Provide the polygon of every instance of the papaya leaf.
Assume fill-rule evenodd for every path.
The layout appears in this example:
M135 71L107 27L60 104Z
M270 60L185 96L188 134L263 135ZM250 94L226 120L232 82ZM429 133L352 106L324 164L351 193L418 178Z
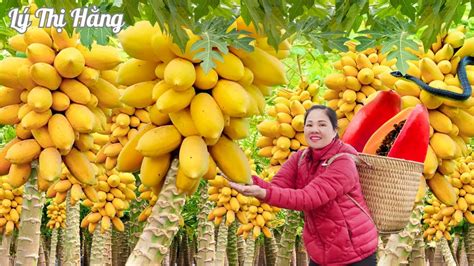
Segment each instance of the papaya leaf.
M419 59L405 48L410 48L418 51L418 44L413 40L408 38L409 33L405 32L400 32L399 34L387 39L386 41L382 42L382 53L388 53L387 58L389 60L394 58L398 59L396 65L399 71L405 74L409 66L408 65L407 60L414 60Z
M228 53L227 43L223 40L217 35L206 32L201 35L203 40L199 40L192 45L191 51L197 51L202 49L203 50L195 55L194 59L198 59L202 60L201 65L205 73L207 73L216 66L214 60L223 61L222 55L213 48L217 48L223 55Z
M107 45L109 41L109 37L113 37L113 33L111 29L106 27L98 28L91 28L85 27L83 28L77 28L77 30L80 34L81 42L86 47L90 48L93 42L96 40L97 44L103 45Z

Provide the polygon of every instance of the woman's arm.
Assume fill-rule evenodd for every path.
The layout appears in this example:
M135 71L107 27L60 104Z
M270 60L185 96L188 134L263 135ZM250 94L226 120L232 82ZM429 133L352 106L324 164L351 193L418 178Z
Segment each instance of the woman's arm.
M267 182L256 176L252 176L253 184L257 185L262 188L267 189L271 186L274 186L282 188L295 188L295 182L297 175L298 166L299 160L303 151L298 151L291 156L282 166L279 171L275 174L271 181L272 182Z
M266 195L263 201L273 206L295 210L311 210L323 205L339 196L343 195L352 189L356 183L357 171L354 161L349 155L345 155L338 158L333 162L324 173L316 177L302 189L284 188L271 185L266 190Z

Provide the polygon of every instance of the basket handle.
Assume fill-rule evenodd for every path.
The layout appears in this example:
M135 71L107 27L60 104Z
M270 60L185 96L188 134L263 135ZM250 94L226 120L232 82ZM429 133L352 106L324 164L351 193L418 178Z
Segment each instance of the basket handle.
M367 166L372 168L373 166L358 156L350 153L338 153L333 156L321 165L324 166L329 166L332 162L338 158L343 155L348 155L353 159L356 164L363 164Z

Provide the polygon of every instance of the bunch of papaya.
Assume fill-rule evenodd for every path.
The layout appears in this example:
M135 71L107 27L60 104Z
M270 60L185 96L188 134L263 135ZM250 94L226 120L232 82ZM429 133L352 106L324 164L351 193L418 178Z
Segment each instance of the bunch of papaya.
M174 43L171 36L158 26L146 21L140 21L119 33L118 38L124 50L131 58L118 68L117 81L120 86L126 86L120 99L125 104L136 109L147 109L151 123L139 128L123 147L117 158L116 168L120 171L134 172L140 170L140 177L143 184L154 189L157 193L170 166L171 159L178 153L179 165L176 184L180 192L190 194L197 189L200 179L205 176L214 177L217 165L226 176L238 183L249 183L251 174L244 152L235 141L246 137L249 133L249 117L263 113L265 105L264 95L270 95L272 86L284 84L287 82L283 65L277 57L284 57L290 45L287 41L282 43L282 50L277 52L269 46L265 38L259 34L253 25L247 25L239 18L229 29L246 30L255 40L252 53L231 46L228 53L218 52L223 61L215 60L215 66L206 72L200 64L201 60L195 55L203 50L190 49L201 37L186 29L189 38L183 50Z
M433 240L438 241L443 237L448 240L452 240L450 232L452 228L459 224L462 219L462 212L460 215L454 207L451 207L441 202L434 196L427 199L427 204L424 208L423 220L422 221L425 226L423 236L429 241Z
M23 198L23 193L24 187L22 186L18 188L13 188L10 184L6 182L7 176L0 176L0 232L6 235L10 235L13 231L15 227L18 228L20 220Z
M421 45L418 51L412 50L411 52L418 56L419 60L408 61L409 68L403 78L395 78L392 88L400 94L402 101L402 109L412 107L418 104L422 104L429 110L430 132L430 138L428 152L424 162L424 176L428 181L428 185L439 200L447 205L452 206L457 200L452 198L452 185L446 181L446 176L452 175L456 170L456 159L467 155L467 144L474 135L474 99L471 88L474 81L474 68L469 64L470 56L474 56L474 38L466 38L465 28L462 26L439 35L426 53Z
M393 79L389 73L395 69L396 58L390 60L377 48L370 48L361 52L357 52L354 43L347 43L349 51L341 54L341 58L333 64L337 72L332 73L325 77L324 83L328 89L325 92L323 97L327 102L327 106L336 111L339 127L339 136L342 136L347 126L354 116L362 107L367 97L378 91L388 89L385 83L386 79Z
M0 174L8 174L8 181L15 187L19 187L27 181L31 171L31 162L39 159L38 178L38 185L43 192L60 177L63 162L69 170L80 183L94 186L97 182L93 168L87 154L93 147L92 132L105 132L110 108L121 106L118 88L105 79L105 71L115 68L121 61L117 48L93 44L91 50L78 43L79 35L75 33L70 37L66 31L59 32L56 28L38 28L38 18L33 18L33 24L24 34L13 36L9 41L9 46L26 57L7 57L0 61L0 124L15 125L16 137L0 153Z
M61 229L59 228L65 229L66 227L66 203L64 202L60 203L56 203L56 201L52 201L47 207L47 216L49 220L46 226L51 229Z
M276 173L284 162L296 151L306 148L307 144L303 134L304 126L304 114L311 106L318 103L322 103L322 99L319 96L319 81L314 81L313 83L309 83L306 78L302 78L297 88L292 90L288 88L281 89L277 92L277 96L273 101L273 105L267 107L267 113L272 118L264 120L257 125L257 129L261 135L258 139L256 145L259 148L258 155L265 157L270 158L270 166L267 171L271 174Z

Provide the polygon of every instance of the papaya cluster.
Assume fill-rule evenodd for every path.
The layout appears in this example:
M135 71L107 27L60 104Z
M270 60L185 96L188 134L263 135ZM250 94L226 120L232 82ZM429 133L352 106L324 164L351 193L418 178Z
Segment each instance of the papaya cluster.
M52 203L47 206L47 216L49 220L46 226L51 229L67 228L66 227L66 203L64 202L58 204L55 200L50 202Z
M423 235L429 240L433 239L438 240L444 235L449 241L450 239L449 233L451 228L460 224L464 217L466 221L472 224L474 223L474 214L473 216L474 207L474 153L470 147L469 150L469 155L456 159L456 164L455 171L445 179L453 186L454 193L457 199L453 206L448 206L441 202L446 201L446 199L440 200L433 196L428 200L428 204L424 209L425 214L423 222L427 227ZM437 172L433 178L442 178ZM442 189L445 187L441 187L438 189ZM444 222L444 226L440 224Z
M47 189L46 194L47 198L52 198L55 204L60 204L65 202L68 193L70 193L70 204L75 205L78 201L88 199L95 199L97 194L96 188L93 186L82 184L78 179L73 176L65 166L63 166L61 175L58 180L57 180Z
M262 233L267 237L273 237L270 228L272 228L272 223L275 219L275 215L279 210L279 208L271 206L265 203L261 203L257 198L245 196L229 186L228 181L220 175L218 175L213 179L208 181L209 185L208 192L210 201L214 201L216 203L216 207L208 214L208 220L213 221L215 225L219 225L223 220L228 227L237 219L240 224L237 233L238 235L242 235L245 240L249 234L255 239Z
M22 186L18 188L13 188L10 184L6 182L7 176L0 176L0 233L7 235L11 234L15 227L18 228L21 214L23 198L23 191L24 187Z
M90 50L78 43L78 34L68 35L65 31L59 32L53 28L39 28L33 25L38 22L34 19L33 24L24 34L13 36L9 41L10 46L19 53L24 53L27 58L15 57L7 57L0 62L0 124L14 125L17 137L4 148L0 154L0 172L9 176L8 181L14 188L26 183L31 171L31 161L39 159L38 180L39 187L44 190L61 175L62 162L81 184L93 185L97 183L93 167L87 156L93 146L92 132L105 132L107 128L107 117L110 113L110 108L121 107L119 91L116 86L105 79L107 71L116 67L121 61L118 50L110 46L93 45Z
M250 182L250 170L244 153L234 140L245 138L249 133L249 122L248 117L263 113L265 105L264 95L269 95L272 86L286 83L284 68L279 59L260 47L255 43L254 51L248 52L231 47L226 55L218 51L223 60L214 60L215 66L206 73L200 64L201 60L194 57L202 50L191 50L191 46L202 38L186 29L189 39L184 50L173 44L171 37L156 25L152 25L146 21L140 21L120 33L118 37L123 49L131 58L118 69L117 82L126 86L120 99L125 105L135 108L144 108L148 110L151 123L140 129L124 146L117 158L117 169L121 171L134 172L140 170L141 183L158 191L169 168L173 153L179 153L179 167L176 184L180 192L190 194L197 188L200 178L206 175L209 179L215 176L216 165L231 179L237 182L246 183ZM241 27L240 23L235 23L233 27Z
M136 198L135 192L136 188L135 183L135 177L130 173L124 173L114 170L104 170L98 175L97 192L93 197L83 201L84 205L90 208L90 213L84 217L81 223L82 228L88 228L89 232L93 233L100 222L100 230L102 234L110 229L112 224L117 231L124 231L124 225L120 218L124 216L124 211L129 208L130 202Z
M146 125L152 123L149 112L147 109L131 107L124 104L122 107L112 109L111 125L108 140L98 152L95 162L100 164L104 164L106 170L111 170L115 168L117 164L118 155L119 155L123 148L128 142L132 138L137 134L140 129L146 127ZM123 90L118 90L123 94ZM119 68L123 67L123 63Z
M348 43L349 51L341 54L341 59L332 64L338 72L331 73L325 78L324 83L328 89L324 93L323 98L327 101L326 105L335 111L337 115L339 128L339 136L343 136L345 129L354 116L362 107L366 99L377 91L388 89L385 83L387 79L392 79L389 73L395 69L396 58L390 60L377 48L370 48L360 52L355 51L355 45Z
M430 143L424 165L424 175L431 189L438 199L449 206L453 206L457 200L456 196L453 192L453 187L445 180L444 176L453 174L457 168L455 159L467 155L467 144L474 135L474 97L472 96L466 100L461 101L435 95L423 90L416 83L403 79L394 79L393 88L401 95L403 109L421 103L429 110L430 130ZM407 62L410 66L406 73L420 79L432 87L458 93L463 91L457 73L457 66L463 56L474 55L474 38L465 39L465 30L462 26L447 33L439 35L436 42L432 44L429 50L425 54L421 46L419 51L412 51L421 59ZM474 85L474 70L473 66L466 66L466 72L470 83Z
M445 204L439 201L436 197L432 196L427 201L428 205L424 206L423 223L425 228L424 229L423 236L429 241L433 240L438 241L443 237L448 240L452 240L450 232L452 228L459 224L463 217L461 212L453 207Z
M267 113L273 119L265 119L256 126L261 136L257 141L256 145L259 149L258 153L260 156L270 158L270 166L267 171L271 174L276 173L293 152L306 148L307 144L304 135L304 114L311 106L322 101L318 96L319 90L319 81L309 84L304 78L295 90L282 89L277 92L277 96L274 100L274 105L267 108Z
M141 222L146 221L150 215L151 215L153 206L155 205L158 199L158 195L154 193L154 189L146 186L142 184L141 183L138 189L139 193L140 193L139 198L148 202L148 206L145 207L139 215L138 217L138 221Z

